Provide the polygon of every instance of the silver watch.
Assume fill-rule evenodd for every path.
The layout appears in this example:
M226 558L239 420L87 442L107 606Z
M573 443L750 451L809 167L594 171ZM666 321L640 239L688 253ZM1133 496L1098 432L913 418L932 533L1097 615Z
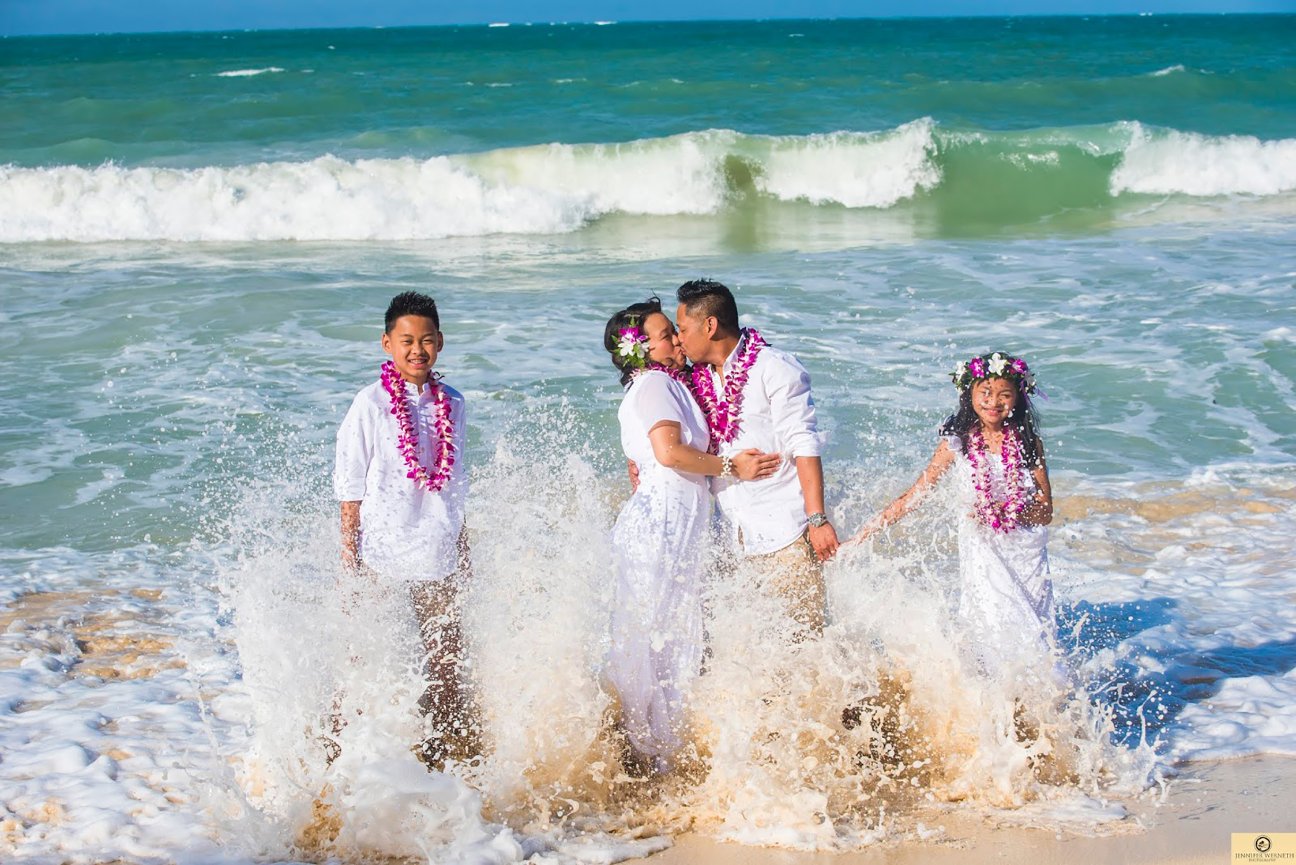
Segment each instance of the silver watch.
M817 528L827 525L830 522L827 516L824 512L821 511L808 515L807 519L810 526Z

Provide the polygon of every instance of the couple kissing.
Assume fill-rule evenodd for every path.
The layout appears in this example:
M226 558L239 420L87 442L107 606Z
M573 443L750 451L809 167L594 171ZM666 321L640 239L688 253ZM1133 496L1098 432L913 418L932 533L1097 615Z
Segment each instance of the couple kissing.
M719 281L693 280L679 287L675 324L655 297L617 312L607 323L604 343L626 389L618 414L622 444L636 489L619 514L612 533L616 582L607 678L620 698L620 725L636 757L657 773L669 771L683 743L688 690L701 667L704 647L701 589L707 558L712 496L731 543L758 575L761 588L778 596L802 639L819 633L825 625L826 601L822 564L837 552L838 537L825 512L821 448L808 373L794 357L768 344L756 328L741 328L733 293Z

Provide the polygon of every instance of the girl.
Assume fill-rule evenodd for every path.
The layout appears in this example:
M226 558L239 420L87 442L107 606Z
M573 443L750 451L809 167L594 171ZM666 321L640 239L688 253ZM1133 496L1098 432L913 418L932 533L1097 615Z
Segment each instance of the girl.
M618 414L624 455L638 466L638 485L617 518L612 537L616 564L611 649L606 675L620 698L621 725L636 755L634 769L663 772L671 768L671 758L682 744L685 696L703 658L701 580L705 559L704 538L711 514L707 476L735 477L744 481L771 476L781 457L749 450L728 458L710 454L708 424L686 383L685 358L674 326L655 297L614 314L605 328L605 345L626 389Z
M1015 662L1034 660L1053 640L1052 587L1047 568L1047 525L1052 521L1052 497L1043 448L1029 396L1035 389L1035 379L1025 361L999 351L960 363L950 376L960 395L958 410L940 426L941 440L924 472L909 489L863 527L850 543L858 543L905 516L952 466L955 470L961 507L958 535L962 589L958 613L976 636L975 659L984 673L996 674Z

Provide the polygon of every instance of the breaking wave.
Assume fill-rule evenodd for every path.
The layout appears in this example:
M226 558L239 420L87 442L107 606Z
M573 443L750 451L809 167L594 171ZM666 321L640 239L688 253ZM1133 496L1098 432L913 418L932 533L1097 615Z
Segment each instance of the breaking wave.
M1265 140L1243 136L1209 136L1127 122L1105 126L992 133L945 131L926 117L890 130L787 136L748 135L728 130L709 130L621 143L548 144L457 155L363 159L325 155L307 160L183 168L105 164L97 166L0 167L0 242L151 240L175 241L412 240L499 234L555 234L572 232L608 215L662 216L715 214L758 204L884 210L912 205L934 207L937 215L1013 224L1074 208L1101 207L1124 195L1271 196L1296 190L1296 140Z

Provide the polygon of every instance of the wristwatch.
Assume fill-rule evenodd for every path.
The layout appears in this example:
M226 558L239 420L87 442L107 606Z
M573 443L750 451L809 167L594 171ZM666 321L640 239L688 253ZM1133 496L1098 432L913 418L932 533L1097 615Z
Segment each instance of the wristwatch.
M808 515L807 519L810 526L817 528L827 525L830 521L825 513L821 511Z

